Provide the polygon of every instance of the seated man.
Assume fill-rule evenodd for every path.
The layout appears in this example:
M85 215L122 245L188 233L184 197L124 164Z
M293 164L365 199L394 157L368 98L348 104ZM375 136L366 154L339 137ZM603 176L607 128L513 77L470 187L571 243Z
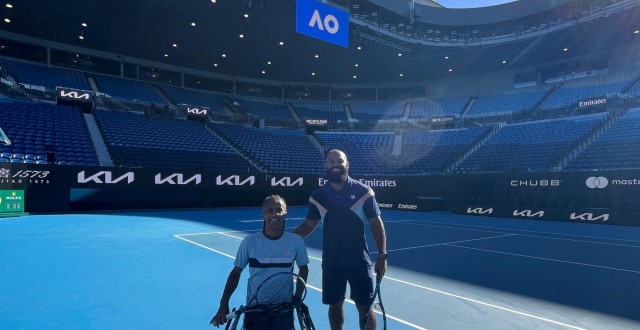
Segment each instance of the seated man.
M294 261L297 265L299 270L299 277L306 281L308 274L308 265L309 260L303 239L298 235L284 231L284 227L287 210L286 204L283 198L277 195L271 195L264 200L262 214L264 223L262 232L249 235L243 239L238 250L234 266L229 275L225 286L218 311L211 321L211 324L217 327L227 322L226 316L229 312L229 301L239 282L242 270L248 265L250 273L248 281L247 296L247 304L252 304L250 300L255 294L260 284L271 275L282 272L292 272ZM262 313L249 313L245 314L244 329L249 330L294 330L293 310L283 313L266 314Z

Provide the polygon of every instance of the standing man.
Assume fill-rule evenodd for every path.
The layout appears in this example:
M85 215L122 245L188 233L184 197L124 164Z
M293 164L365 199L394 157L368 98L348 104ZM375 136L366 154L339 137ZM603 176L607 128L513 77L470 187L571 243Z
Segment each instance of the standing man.
M264 222L263 231L246 236L242 241L238 250L234 266L229 275L225 286L218 311L209 323L217 327L227 322L226 316L229 312L229 301L239 282L243 269L249 264L249 275L247 293L247 304L255 294L260 284L271 275L281 272L292 272L295 261L299 270L299 277L306 282L308 274L308 256L304 241L300 236L284 231L284 227L287 211L287 207L283 198L277 195L271 195L264 200L262 214ZM285 313L280 313L276 315L266 315L258 313L246 313L243 330L290 330L294 329L293 311Z
M372 264L365 236L365 226L368 222L378 250L377 259L375 263L376 280L380 282L387 268L386 237L385 231L373 190L348 176L349 164L345 153L340 150L330 150L326 156L325 165L328 183L316 190L309 199L309 209L305 220L293 231L303 237L307 237L315 228L322 219L323 223L323 243L322 266L323 303L329 305L328 318L332 330L343 330L344 320L343 304L345 298L347 282L350 286L351 298L356 304L359 315L360 328L362 328L365 316L370 309L372 302L374 290L371 268Z

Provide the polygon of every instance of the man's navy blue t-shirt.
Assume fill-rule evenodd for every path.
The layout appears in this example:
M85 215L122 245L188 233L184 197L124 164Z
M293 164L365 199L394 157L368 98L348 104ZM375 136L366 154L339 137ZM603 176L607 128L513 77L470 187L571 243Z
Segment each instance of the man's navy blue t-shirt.
M309 200L309 207L306 219L323 221L323 260L322 265L323 269L338 269L353 268L371 265L365 234L365 224L369 224L367 219L381 215L372 189L366 185L349 177L343 188L337 192L329 182L314 191Z

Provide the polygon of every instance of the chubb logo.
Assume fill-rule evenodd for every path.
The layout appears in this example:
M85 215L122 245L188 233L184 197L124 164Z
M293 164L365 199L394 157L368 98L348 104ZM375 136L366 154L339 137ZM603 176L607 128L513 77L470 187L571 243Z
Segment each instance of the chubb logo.
M115 184L126 179L128 185L134 181L134 172L128 172L119 177L114 179L112 172L108 171L101 171L86 178L85 171L81 171L83 172L78 173L77 179L78 183L86 183L91 182L101 184L103 183L108 184Z
M184 179L184 175L181 173L175 173L170 175L165 178L163 178L161 173L158 173L155 177L155 184L160 185L160 184L181 185L186 185L194 181L196 186L201 183L201 174L197 174L186 180Z
M339 24L338 19L334 16L330 14L326 15L323 20L318 10L316 9L313 14L309 22L308 27L314 27L322 31L326 31L325 30L331 34L336 34L339 30Z
M512 180L510 181L510 185L514 187L556 187L560 186L560 180L554 179L543 179L541 180Z
M272 177L271 180L271 186L280 186L287 187L298 186L302 186L304 182L303 178L301 177L297 178L297 179L292 181L291 177L285 177L278 179L276 177Z
M601 176L599 177L591 177L587 178L586 183L587 187L592 188L604 188L608 186L609 182L607 178Z
M224 178L220 175L216 177L216 185L242 186L247 184L251 186L255 184L255 176L250 176L243 180L241 180L239 175L233 175L226 178Z

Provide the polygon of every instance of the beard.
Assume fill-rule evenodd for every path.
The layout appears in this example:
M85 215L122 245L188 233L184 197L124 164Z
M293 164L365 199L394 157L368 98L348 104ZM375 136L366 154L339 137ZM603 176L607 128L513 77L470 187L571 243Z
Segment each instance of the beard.
M348 173L346 169L339 167L335 167L330 169L326 169L326 178L329 182L338 184L346 181L348 176ZM339 169L335 172L334 169Z

